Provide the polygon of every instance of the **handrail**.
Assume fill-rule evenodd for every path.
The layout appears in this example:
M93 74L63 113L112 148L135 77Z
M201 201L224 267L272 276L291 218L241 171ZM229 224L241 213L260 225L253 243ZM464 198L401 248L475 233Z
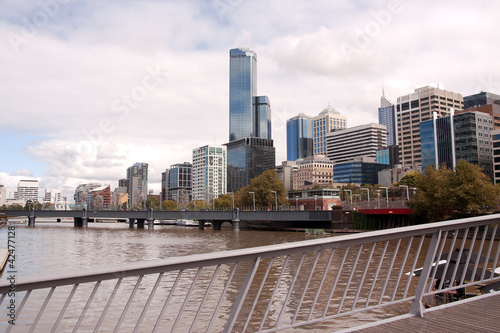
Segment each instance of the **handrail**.
M76 329L82 325L102 330L104 326L117 328L134 327L143 331L164 328L172 330L257 331L270 332L328 321L398 304L412 314L422 316L426 314L423 299L500 280L499 276L492 273L499 263L500 246L496 240L500 214L465 219L267 246L94 268L83 271L32 277L18 278L15 282L17 325L56 331L60 324ZM450 279L459 281L448 285L438 275L437 264L448 251L448 265L453 251L458 248L460 255L470 248L478 253L467 252L464 265L471 266L472 277L479 273L479 278L465 279L467 273L454 266ZM0 281L0 306L5 307L12 285L7 281ZM75 301L75 309L86 303L73 317L64 313L71 311ZM429 279L443 281L431 291ZM9 332L13 325L1 325ZM340 329L346 323L339 321ZM333 323L332 330L338 328Z

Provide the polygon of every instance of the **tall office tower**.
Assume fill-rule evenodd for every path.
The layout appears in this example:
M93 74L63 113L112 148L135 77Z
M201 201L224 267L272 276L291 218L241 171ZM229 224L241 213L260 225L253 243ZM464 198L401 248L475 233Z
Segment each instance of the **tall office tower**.
M313 156L312 118L304 114L300 113L299 115L288 120L286 124L287 144L287 161L293 161Z
M463 99L461 94L445 90L436 87L426 86L417 89L412 93L397 98L396 109L396 114L397 144L399 145L400 159L400 164L404 167L408 167L419 171L422 167L422 163L420 135L420 122L432 119L433 112L437 112L437 117L443 117L450 114L450 109L463 109Z
M493 127L493 120L491 116L481 112L467 112L439 118L435 115L432 120L425 121L420 124L421 134L422 167L424 171L427 166L431 166L438 167L445 163L448 169L454 169L457 162L462 159L470 163L475 164L482 168L484 173L494 180L493 167L493 144L491 134Z
M371 157L374 161L377 155L377 151L387 146L387 131L385 125L370 123L372 124L361 125L328 133L326 136L326 155L330 161L337 163L347 162L357 157Z
M494 104L496 101L496 104L500 103L500 95L488 92L482 92L468 96L464 96L464 109L475 108L473 107L478 107L490 104Z
M384 94L381 98L381 106L378 110L378 114L379 124L385 125L388 133L387 138L387 146L391 146L395 145L396 140L395 121L395 109L393 104L386 98Z
M230 51L229 132L229 143L225 144L227 148L227 190L232 193L249 184L250 179L260 175L270 164L270 169L275 167L275 152L271 132L271 111L269 98L265 96L257 96L257 54L249 49L237 48ZM269 160L263 161L262 156L266 156Z
M219 195L226 194L227 167L226 152L226 146L211 146L207 145L205 146L193 149L193 168L192 172L193 176L193 182L192 186L193 196L193 200L202 200L208 203L212 203Z
M345 129L347 125L347 118L343 116L337 111L332 107L329 104L319 115L313 118L313 151L314 155L326 155L326 135L331 132L340 129Z
M192 199L192 164L188 162L185 162L172 165L169 170L169 179L168 181L169 185L168 192L169 200L176 201L179 207L183 207L187 205Z
M17 191L15 195L15 199L17 200L21 200L25 202L29 200L34 201L38 201L38 191L39 189L38 180L20 180L18 184Z
M148 163L136 163L127 169L127 188L129 209L139 208L143 208L143 201L147 200L148 188Z
M161 193L160 198L161 202L168 200L169 200L169 176L170 170L168 169L166 169L166 171L161 173Z
M500 95L495 94L487 92L483 92L468 96L464 96L464 110L457 111L456 114L458 114L473 111L477 111L489 114L493 119L493 124L495 129L500 129Z

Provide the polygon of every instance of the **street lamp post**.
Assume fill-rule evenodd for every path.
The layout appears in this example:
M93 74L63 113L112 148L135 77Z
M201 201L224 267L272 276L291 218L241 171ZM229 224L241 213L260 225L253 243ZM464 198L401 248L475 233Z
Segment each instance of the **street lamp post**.
M376 191L378 195L378 207L380 210L380 192L382 191L378 190Z
M275 210L277 210L277 192L275 191L271 191L271 193L274 193L275 197Z
M251 193L253 198L253 211L255 211L255 192L249 192L247 193Z
M387 208L389 206L388 193L388 188L386 187L380 187L381 189L385 189L386 195L386 204Z
M227 194L231 194L232 198L232 208L234 211L234 193L232 192L227 192Z
M362 191L365 190L367 191L367 198L368 204L368 208L370 208L370 198L369 189L367 188L361 188Z
M407 193L406 197L407 195L407 201L409 201L409 189L407 185L399 185L399 187L405 187L406 189L406 195Z
M314 204L314 209L316 212L317 208L317 202L316 204L317 200L317 195L315 195L314 198L315 206Z

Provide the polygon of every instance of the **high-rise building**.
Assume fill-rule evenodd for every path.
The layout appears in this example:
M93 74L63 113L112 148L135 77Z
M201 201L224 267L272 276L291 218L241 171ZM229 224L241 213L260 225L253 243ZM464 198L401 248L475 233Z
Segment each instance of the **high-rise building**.
M185 207L192 199L192 164L188 162L185 162L172 165L169 170L169 181L168 179L169 187L168 192L169 200L176 201L179 207Z
M416 170L420 170L422 166L421 144L420 133L420 122L432 119L433 112L436 112L438 117L443 117L450 114L450 109L463 109L463 99L461 94L445 90L436 87L426 86L417 89L412 93L397 98L396 109L396 115L397 143L399 147L400 157L400 163L404 167L408 167Z
M62 201L62 194L60 189L46 189L45 191L44 200L45 202L49 202L54 204L59 201Z
M287 161L294 161L298 159L302 159L313 156L313 145L312 122L312 118L302 113L290 119L286 122L287 146Z
M6 187L5 189L4 185L0 185L0 206L5 204L6 202Z
M293 188L293 173L298 167L296 161L282 161L281 165L276 166L276 172L278 177L283 183L287 192L292 190Z
M439 118L436 116L431 120L425 121L420 124L421 132L422 167L424 171L429 166L440 167L443 163L450 169L454 170L457 161L462 159L470 163L475 164L482 168L484 173L493 180L494 176L493 171L493 144L491 136L491 132L493 129L493 120L491 116L481 112L468 112Z
M77 209L88 208L88 204L89 200L88 198L90 194L88 193L94 189L101 187L101 183L90 183L86 184L79 184L75 190L74 199Z
M393 104L386 98L384 94L381 98L381 106L378 111L379 124L385 125L387 129L388 134L387 135L387 145L390 146L395 145L396 140L395 117L395 108Z
M111 204L111 194L110 185L104 185L97 188L93 189L89 191L89 195L87 196L88 202L88 209L102 210L109 209Z
M169 176L170 170L168 169L166 169L166 171L161 173L161 191L160 198L161 202L168 200L169 200L169 187L170 189L169 182Z
M17 191L15 195L15 199L18 200L23 201L25 202L29 200L34 201L38 201L38 195L39 185L38 180L20 180L18 184Z
M500 95L488 92L481 92L479 93L463 97L464 103L464 109L468 109L476 107L485 106L483 105L493 104L496 102L500 102Z
M347 118L339 113L339 112L329 105L313 119L313 151L314 155L326 155L326 146L327 148L326 139L326 135L331 132L336 130L343 129L347 128Z
M248 49L237 48L230 50L230 75L229 108L230 126L229 131L230 135L229 140L232 141L248 137L254 137L266 139L271 139L271 119L269 98L266 96L257 96L257 56L255 52Z
M230 50L229 130L229 143L225 144L227 148L227 190L232 193L249 184L251 178L258 176L267 169L275 167L275 152L271 133L271 111L269 98L265 96L257 96L257 54L249 49L238 48ZM263 160L264 156L268 160Z
M464 110L458 110L456 114L464 113L473 111L477 111L489 114L493 119L493 125L495 129L500 129L500 95L495 94L487 92L482 92L480 93L464 97Z
M227 148L227 172L228 176L227 181L227 191L233 193L246 186L250 183L250 180L258 176L267 170L275 168L275 149L273 146L273 140L254 138L245 138L239 140L233 141L226 144Z
M193 185L192 183L193 200L202 200L209 204L220 195L226 194L227 167L226 154L226 146L211 146L207 145L193 150L193 166L192 171Z
M326 135L326 155L333 163L342 163L347 162L357 157L371 157L375 159L377 155L377 151L387 146L387 131L385 125L370 123L371 124L362 125L331 132Z
M297 168L292 175L292 186L293 190L298 190L311 189L315 187L325 187L333 185L333 163L325 155L319 155L297 160Z
M148 163L136 163L127 169L127 188L129 208L133 209L136 208L143 208L143 201L147 200L148 188Z

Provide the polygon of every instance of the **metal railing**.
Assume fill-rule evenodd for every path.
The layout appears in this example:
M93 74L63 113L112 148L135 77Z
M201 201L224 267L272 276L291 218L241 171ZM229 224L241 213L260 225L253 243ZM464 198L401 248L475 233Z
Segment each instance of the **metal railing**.
M0 306L4 310L15 300L15 325L8 324L9 317L0 321L0 330L8 332L89 332L175 332L269 332L290 330L296 328L338 330L366 323L367 317L374 321L402 314L424 315L429 298L435 300L445 294L454 295L467 287L467 298L473 293L479 293L478 286L500 280L493 272L497 265L500 251L497 232L500 216L493 215L452 221L333 237L276 245L134 263L112 267L95 268L76 273L19 279L15 281L15 298L8 293L13 287L7 280L0 283Z

